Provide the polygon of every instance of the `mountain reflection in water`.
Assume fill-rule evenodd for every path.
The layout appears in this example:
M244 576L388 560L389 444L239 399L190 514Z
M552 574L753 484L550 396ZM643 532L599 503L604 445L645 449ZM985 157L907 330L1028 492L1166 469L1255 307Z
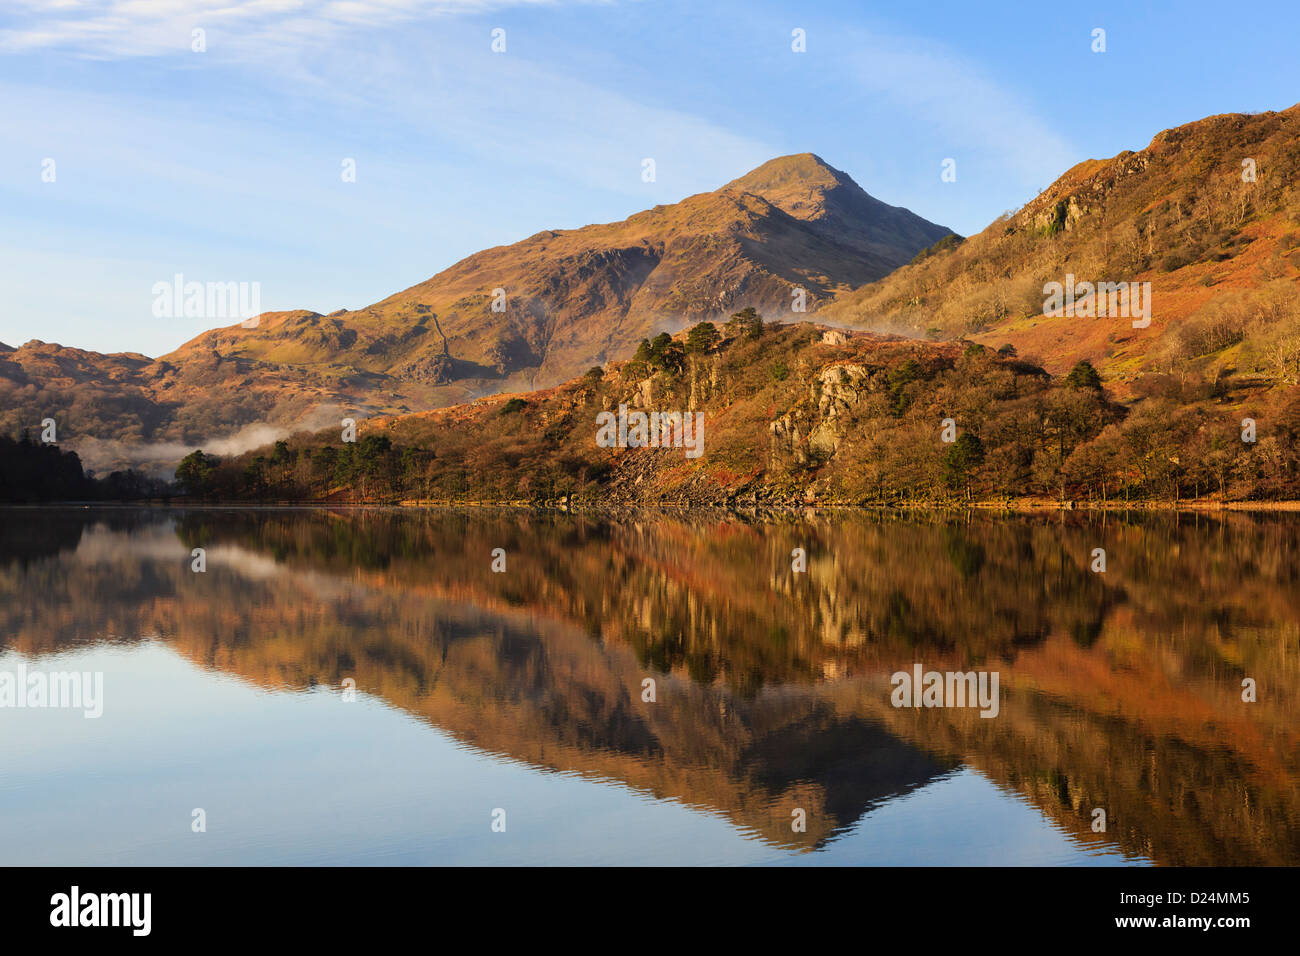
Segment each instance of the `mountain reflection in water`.
M413 716L470 748L541 771L558 771L723 817L750 838L797 855L823 853L867 815L962 774L978 773L1009 799L1030 805L1085 857L1181 864L1300 864L1300 754L1297 736L1300 520L1284 515L1002 518L831 514L755 517L716 514L612 519L524 512L271 509L6 509L0 522L0 652L20 654L34 667L89 647L163 646L198 666L269 690L337 692L349 677L362 695ZM996 719L981 719L976 708L895 709L888 677L919 662L928 670L996 670L1003 699ZM997 854L996 822L989 822L987 863L1019 862ZM807 549L807 573L791 571L791 550ZM1095 547L1107 549L1107 572L1088 569ZM194 547L206 549L206 573L189 570ZM1244 677L1257 681L1258 702L1242 702ZM1106 833L1091 832L1094 807L1107 811ZM505 574L490 570L494 547L508 555ZM791 829L794 810L806 813L806 832ZM655 701L642 700L645 679L654 679ZM909 839L931 838L915 820Z

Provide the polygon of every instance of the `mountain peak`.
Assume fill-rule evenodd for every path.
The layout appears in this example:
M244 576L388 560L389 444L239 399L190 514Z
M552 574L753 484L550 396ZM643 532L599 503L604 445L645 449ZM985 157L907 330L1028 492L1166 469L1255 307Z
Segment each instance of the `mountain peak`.
M864 249L887 255L901 243L923 249L952 230L926 221L903 208L890 206L871 196L846 173L831 166L814 153L806 152L774 158L719 190L754 194L796 219L824 228L840 242L849 241Z
M745 175L727 184L726 189L737 189L757 194L771 200L773 194L780 195L788 191L821 187L827 189L843 185L857 186L848 175L832 167L812 152L806 152L773 158Z

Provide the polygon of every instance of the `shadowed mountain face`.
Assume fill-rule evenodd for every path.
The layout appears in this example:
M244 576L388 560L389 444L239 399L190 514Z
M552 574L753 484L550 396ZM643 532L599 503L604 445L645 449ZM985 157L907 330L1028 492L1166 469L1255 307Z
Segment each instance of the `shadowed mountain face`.
M1035 806L1078 845L1179 865L1300 863L1300 657L1295 648L1300 526L1290 517L902 520L859 515L756 520L728 517L602 521L556 515L385 511L316 512L226 511L66 513L58 554L31 547L22 527L47 521L46 512L12 510L0 548L0 623L9 648L38 658L86 643L158 640L197 663L273 689L338 688L344 679L477 749L545 768L621 783L654 796L721 813L771 845L808 850L824 845L871 810L964 764ZM933 670L991 670L1000 673L1001 709L993 720L970 708L893 708L888 676L918 662ZM1092 547L1105 547L1110 565L1104 576L1088 570ZM207 548L207 573L189 571L191 548ZM807 810L807 833L791 832L791 808ZM791 571L793 548L807 549L807 572ZM1107 811L1107 833L1091 832L1094 807ZM509 555L505 574L490 570L495 546ZM1258 700L1241 699L1246 676L1258 683ZM647 677L656 682L655 702L643 698Z
M482 251L417 285L357 311L265 313L253 322L208 331L156 361L140 355L105 355L37 342L0 352L1 427L12 432L55 416L66 439L94 439L78 450L93 467L124 460L125 449L96 443L121 440L210 446L212 437L229 437L246 425L322 425L307 418L313 408L399 412L439 407L486 393L550 386L612 359L628 357L644 337L753 306L771 319L792 314L794 288L805 289L808 312L834 295L885 275L950 231L869 196L855 182L810 153L776 159L718 190L641 212L621 222L539 233L520 242ZM159 459L179 459L171 447L159 450Z

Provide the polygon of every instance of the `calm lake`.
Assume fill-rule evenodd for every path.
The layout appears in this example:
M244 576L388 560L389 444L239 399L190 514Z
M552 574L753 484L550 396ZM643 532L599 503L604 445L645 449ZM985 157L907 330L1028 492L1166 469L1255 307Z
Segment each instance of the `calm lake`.
M12 508L0 510L0 653L0 779L0 864L1300 864L1300 515L897 516L845 513L752 517L720 514L602 518L525 512L289 509ZM924 671L996 674L997 716L971 706L897 706L891 674ZM55 684L75 673L86 696L102 680L95 705L55 707Z

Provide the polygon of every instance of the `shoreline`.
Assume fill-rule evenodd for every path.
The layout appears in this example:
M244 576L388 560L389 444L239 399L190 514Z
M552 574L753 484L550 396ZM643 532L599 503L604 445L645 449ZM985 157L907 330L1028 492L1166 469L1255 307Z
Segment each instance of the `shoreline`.
M164 499L91 501L0 502L0 509L67 509L150 508L259 510L378 509L433 510L495 509L521 511L599 514L626 511L677 513L685 511L748 512L812 512L951 513L974 512L1026 515L1074 512L1120 513L1129 512L1203 513L1300 512L1300 500L1256 501L1225 501L1204 499L1144 501L1060 501L1030 498L985 500L966 502L911 502L890 504L845 502L803 502L740 500L694 503L670 500L654 501L603 502L586 500L467 500L407 499L399 501L335 500L206 500L177 497Z

